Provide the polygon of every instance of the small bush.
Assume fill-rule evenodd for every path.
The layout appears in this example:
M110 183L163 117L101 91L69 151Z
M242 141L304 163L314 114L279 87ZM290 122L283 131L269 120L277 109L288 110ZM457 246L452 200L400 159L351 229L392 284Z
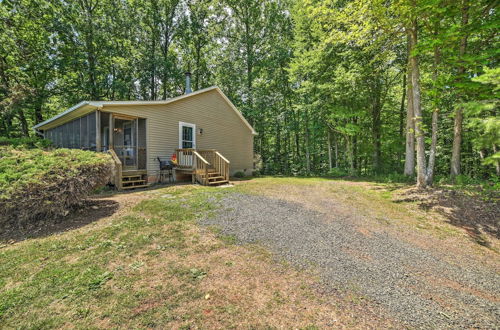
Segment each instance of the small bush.
M8 227L24 227L33 225L40 221L67 214L72 208L81 203L84 198L95 189L104 185L109 181L112 165L110 156L106 154L80 150L58 149L50 151L46 151L39 149L15 149L11 147L0 147L0 228L4 229Z
M387 174L382 174L370 177L373 180L377 182L388 183L412 183L416 182L414 177L405 176L404 174L398 173L389 173Z
M261 171L255 170L253 171L252 172L252 176L255 177L259 177L261 173L259 172Z
M338 168L333 168L328 172L327 176L332 177L343 177L348 175L348 174L345 170Z
M457 175L455 179L455 183L458 185L464 186L469 185L478 184L479 180L475 180L474 178L464 175Z
M25 148L46 148L50 146L51 142L48 140L36 137L11 138L4 137L0 137L0 146L11 146L16 148L20 147Z
M235 172L233 176L236 178L243 178L245 177L245 173L241 171L236 171L238 172Z

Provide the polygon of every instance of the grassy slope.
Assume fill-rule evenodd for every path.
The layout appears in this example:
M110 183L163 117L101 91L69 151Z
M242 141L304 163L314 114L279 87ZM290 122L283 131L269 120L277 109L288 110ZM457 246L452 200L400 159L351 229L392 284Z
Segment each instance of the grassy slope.
M338 298L320 296L312 287L317 283L314 276L296 271L285 265L272 262L270 254L258 247L242 247L231 244L231 238L218 237L212 232L198 227L194 219L201 214L215 211L216 197L235 189L211 189L189 186L181 186L148 192L149 197L118 217L103 219L84 228L42 238L28 240L4 247L0 251L0 326L38 328L72 326L87 328L116 327L178 327L201 326L205 327L274 326L324 327L335 324L365 327L371 324L387 325L390 320L381 320L368 312L360 313L365 310L357 297L351 297L339 304Z

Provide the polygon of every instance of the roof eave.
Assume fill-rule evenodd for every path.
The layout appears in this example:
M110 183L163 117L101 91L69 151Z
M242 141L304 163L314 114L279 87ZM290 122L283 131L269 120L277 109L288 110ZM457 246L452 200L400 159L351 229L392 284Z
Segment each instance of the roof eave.
M118 101L82 101L76 105L57 115L43 122L33 126L33 130L38 131L38 129L47 125L55 121L80 108L85 106L89 106L95 109L99 109L105 106L140 105L147 105L151 104L151 101L139 101L132 103L121 103ZM242 114L222 91L218 86L212 86L198 91L183 95L167 100L163 102L159 101L155 104L167 104L175 102L183 99L189 97L204 93L212 90L216 90L224 99L236 113L239 117L250 130L253 136L259 135L244 117Z
M57 115L36 125L33 126L33 128L36 132L40 127L46 126L46 125L51 123L80 108L87 105L94 106L96 106L91 103L93 102L86 101L82 101L76 105Z

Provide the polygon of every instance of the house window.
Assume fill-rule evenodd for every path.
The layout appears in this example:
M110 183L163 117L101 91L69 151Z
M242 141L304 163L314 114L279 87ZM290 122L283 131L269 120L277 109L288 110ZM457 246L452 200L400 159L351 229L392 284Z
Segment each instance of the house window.
M196 148L196 126L193 124L180 122L179 125L179 148Z

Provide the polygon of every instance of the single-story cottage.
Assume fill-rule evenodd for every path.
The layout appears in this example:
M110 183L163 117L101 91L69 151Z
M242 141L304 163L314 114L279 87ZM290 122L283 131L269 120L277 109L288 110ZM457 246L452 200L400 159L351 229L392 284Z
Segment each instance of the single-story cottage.
M171 99L155 101L84 101L53 117L33 127L57 147L76 148L101 152L110 152L117 166L114 183L118 188L123 189L142 187L157 181L160 177L160 161L176 158L173 164L175 177L179 178L183 175L190 175L193 181L208 185L214 185L228 182L229 175L240 171L248 175L253 170L253 139L256 132L239 111L217 86L191 92L189 76L187 74L185 94Z

